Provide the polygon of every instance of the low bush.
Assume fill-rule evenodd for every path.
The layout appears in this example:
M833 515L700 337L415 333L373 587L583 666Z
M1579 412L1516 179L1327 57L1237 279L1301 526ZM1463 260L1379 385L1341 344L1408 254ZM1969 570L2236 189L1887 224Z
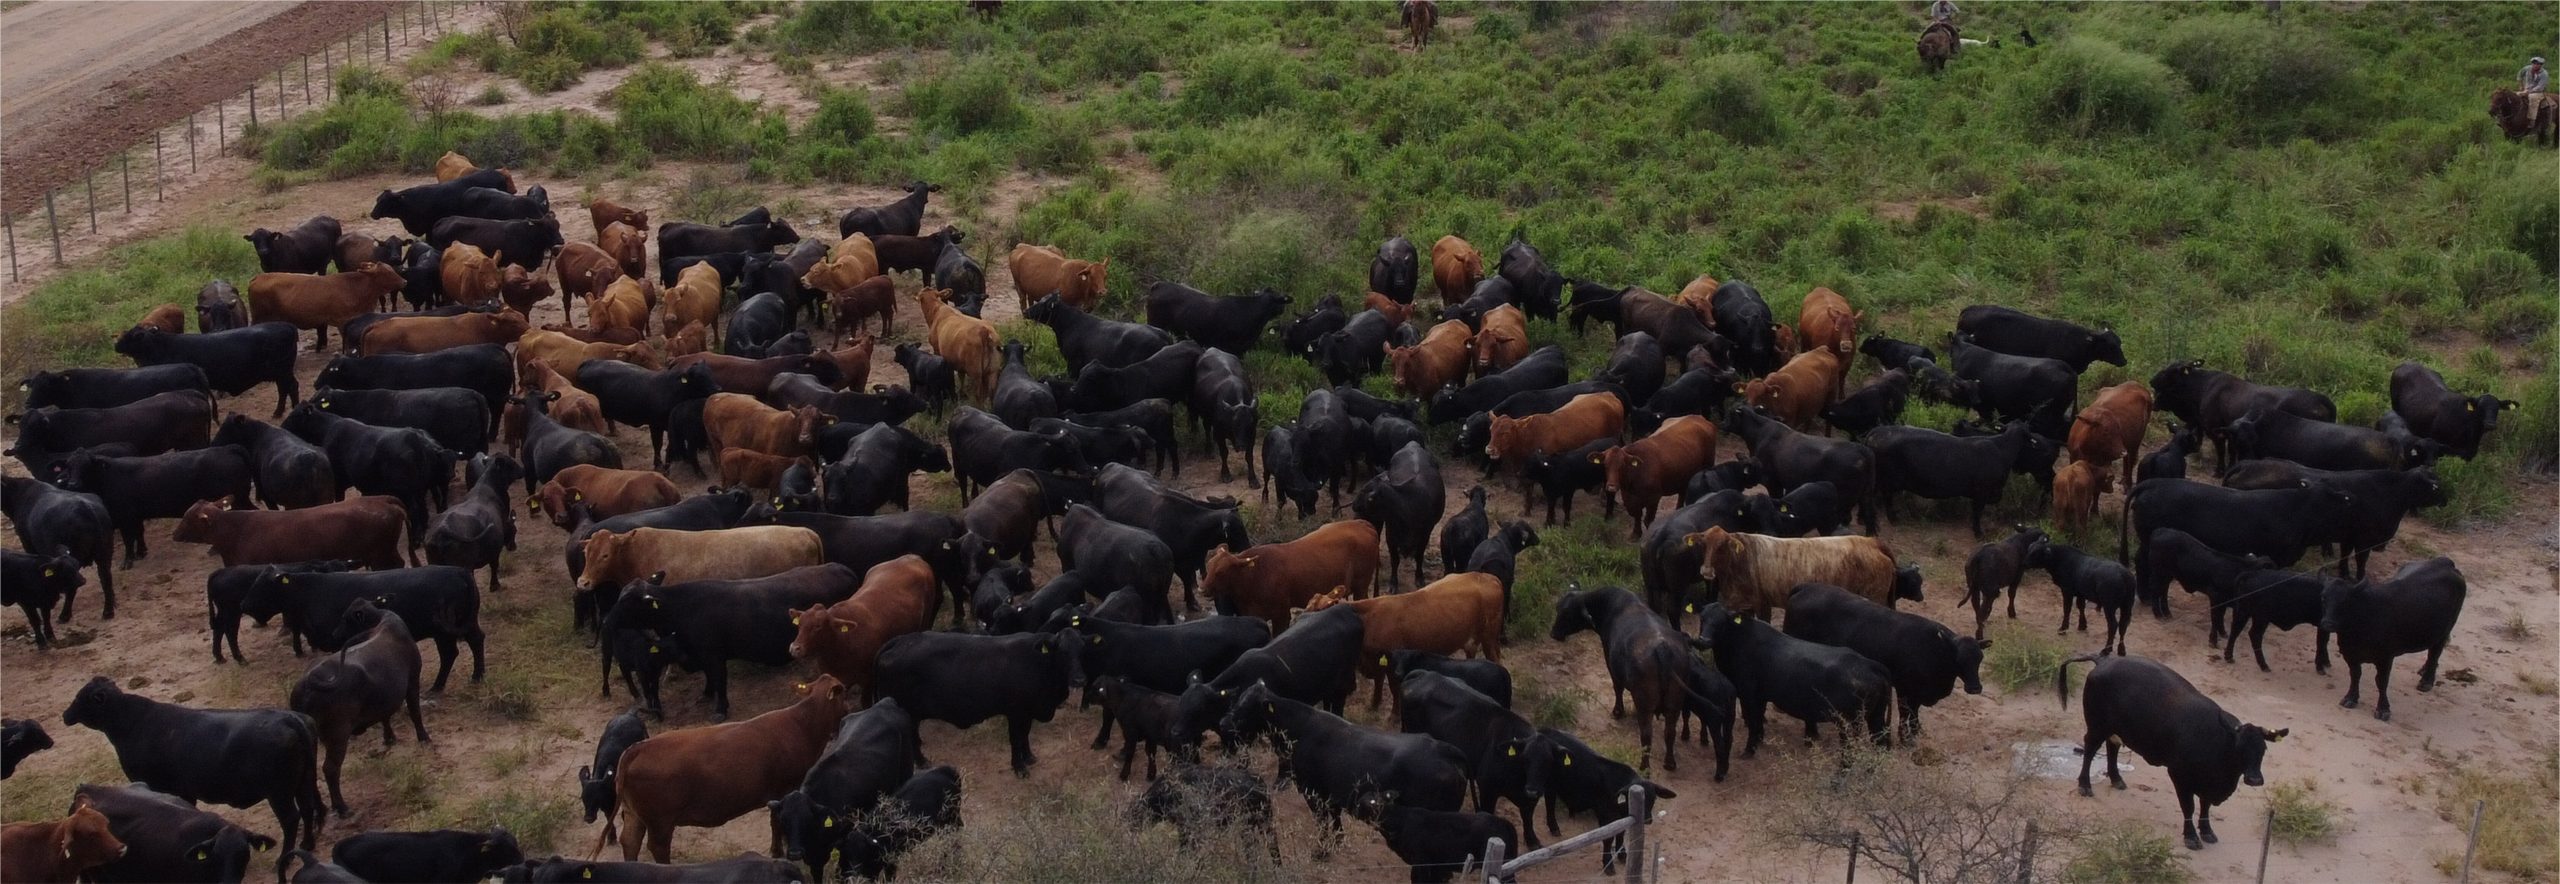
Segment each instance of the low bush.
M1207 122L1255 116L1289 108L1297 101L1301 90L1298 67L1276 48L1267 46L1236 46L1213 52L1193 65L1176 103L1181 114L1188 119Z
M2040 130L2058 128L2062 133L2077 137L2114 133L2125 134L2148 133L2172 119L2177 111L2181 86L2176 75L2158 59L2095 37L2074 36L2060 41L2017 81L2016 102L2027 112L2031 126Z
M1767 63L1757 56L1736 53L1711 57L1697 64L1684 89L1673 98L1670 130L1675 133L1709 130L1741 144L1761 144L1777 139L1781 130L1780 120L1762 82L1768 74Z
M983 59L964 63L943 75L909 84L902 97L904 113L916 120L920 128L946 136L963 136L984 132L1007 131L1025 124L1029 116L1016 92L1016 76L1000 61Z
M2273 837L2291 846L2332 842L2337 834L2336 805L2320 796L2317 783L2308 779L2271 784L2266 797L2271 814Z
M2446 780L2436 784L2436 811L2442 820L2457 827L2469 827L2476 802L2487 802L2481 813L2476 862L2480 868L2508 873L2529 880L2545 880L2560 871L2560 846L2549 835L2560 827L2560 751L2545 747L2535 752L2531 761L2523 764L2463 764L2453 769Z
M2183 884L2195 878L2185 864L2184 851L2155 827L2132 824L2115 824L2078 839L2077 851L2063 868L2059 879L2067 884Z
M691 72L678 67L654 63L641 66L606 96L606 104L617 112L616 126L621 136L658 154L687 159L735 159L750 140L759 115L755 106L723 88L703 83Z

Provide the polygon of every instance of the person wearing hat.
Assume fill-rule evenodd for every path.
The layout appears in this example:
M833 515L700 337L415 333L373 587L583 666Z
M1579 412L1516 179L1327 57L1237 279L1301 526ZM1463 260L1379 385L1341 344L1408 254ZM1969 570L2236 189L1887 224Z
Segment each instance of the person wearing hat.
M1928 8L1928 13L1932 23L1946 23L1952 25L1952 20L1958 11L1956 4L1950 0L1932 0Z
M2528 96L2538 96L2548 91L2549 77L2544 58L2537 56L2531 58L2527 66L2521 69L2517 79L2519 91ZM2537 98L2531 100L2542 100Z

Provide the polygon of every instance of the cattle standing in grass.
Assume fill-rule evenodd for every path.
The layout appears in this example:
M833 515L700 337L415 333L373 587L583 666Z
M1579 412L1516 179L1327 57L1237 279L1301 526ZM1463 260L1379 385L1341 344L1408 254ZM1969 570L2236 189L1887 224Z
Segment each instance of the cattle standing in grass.
M1975 639L1981 640L1993 606L2005 590L2008 600L2008 614L2011 619L2017 618L2015 604L2018 588L2029 566L2028 555L2034 547L2045 542L2046 536L2042 530L2020 525L2007 537L1981 545L1968 558L1965 568L1969 602L1974 611L1976 624Z
M2350 576L2349 559L2353 559L2352 577L2364 578L2368 557L2394 539L2405 516L2416 510L2445 504L2450 500L2435 473L2426 467L2413 470L2377 469L2342 471L2318 470L2281 459L2237 462L2224 474L2224 486L2242 489L2286 489L2313 482L2341 490L2353 499L2342 511L2334 514L2339 532L2329 539L2347 548L2338 561L2339 577Z
M56 563L66 557L73 562L97 569L103 597L101 619L113 619L115 603L112 572L115 544L112 515L103 501L95 495L62 489L30 478L12 476L0 477L0 512L5 512L24 549L52 552ZM69 622L76 583L61 587L59 622Z
M1118 622L1093 614L1068 613L1062 627L1076 630L1080 670L1090 679L1118 677L1134 685L1169 694L1178 694L1188 688L1190 676L1199 673L1223 673L1241 656L1270 642L1272 628L1255 617L1215 616L1173 625L1155 626ZM1105 747L1116 713L1106 704L1093 745L1097 749ZM1171 743L1189 743L1199 732L1190 729ZM1087 706L1095 698L1088 691Z
M124 775L137 783L190 802L209 802L244 809L265 801L275 815L286 845L314 846L323 821L324 808L319 790L318 737L310 718L280 709L236 710L191 709L125 693L101 675L84 684L62 716L65 725L86 725L101 732L115 749Z
M525 861L515 837L502 827L493 826L484 831L442 830L418 832L369 832L342 840L331 849L331 860L366 881L378 884L433 884L437 882L481 880L500 869Z
M1200 342L1204 346L1238 354L1249 351L1263 337L1266 326L1288 308L1290 297L1268 288L1233 297L1218 297L1177 282L1165 281L1150 286L1144 299L1148 324L1169 330L1177 335Z
M2335 421L2336 406L2327 396L2302 388L2259 385L2224 372L2204 369L2202 359L2166 365L2149 380L2157 405L2217 443L2217 468L2233 461L2226 433L2231 424L2255 410L2278 411L2314 421Z
M1467 784L1465 753L1429 735L1384 733L1365 728L1301 702L1284 697L1265 684L1255 684L1238 692L1221 728L1248 740L1267 736L1273 745L1289 747L1282 767L1304 796L1310 810L1325 822L1327 835L1338 835L1343 810L1354 805L1364 794L1379 791L1396 793L1402 805L1454 813L1464 802Z
M1526 848L1535 849L1539 844L1531 817L1558 763L1558 747L1525 718L1458 681L1427 671L1417 671L1403 678L1398 692L1406 704L1397 716L1406 733L1426 733L1458 748L1467 757L1471 780L1475 788L1475 807L1486 813L1495 813L1497 799L1509 799L1521 811L1521 831L1527 835Z
M1177 702L1180 725L1186 737L1217 727L1224 742L1235 743L1237 735L1221 721L1245 689L1258 684L1268 686L1275 694L1340 712L1356 682L1356 664L1361 653L1365 628L1358 610L1344 605L1302 615L1264 646L1248 650L1209 680L1192 679Z
M919 292L918 298L932 347L956 372L969 380L971 398L989 402L997 379L998 335L993 325L987 321L966 315L946 304L943 292L928 287Z
M924 212L930 193L939 191L941 186L915 180L904 187L905 195L885 205L856 207L846 211L839 221L840 236L849 236L858 233L874 236L887 235L915 235L920 231Z
M1125 586L1136 589L1149 601L1148 623L1170 623L1174 618L1165 594L1173 578L1174 561L1171 546L1147 528L1117 523L1092 507L1073 503L1056 529L1058 552L1065 567L1083 572L1101 587L1114 588Z
M895 792L883 799L878 810L843 835L841 845L846 870L870 880L894 880L898 869L896 859L908 849L942 830L962 827L960 809L962 786L959 771L947 764L914 773Z
M773 631L784 624L791 628L784 649L789 658L813 660L820 671L863 693L866 701L877 694L874 688L875 659L884 645L900 636L932 628L940 598L932 569L921 557L910 554L870 566L847 591L829 591L814 600L801 598L788 605L787 621L741 621L738 630ZM671 616L664 621L672 628L686 628L685 617ZM852 571L841 564L823 566L850 579Z
M2162 447L2142 457L2136 475L2137 482L2155 479L2182 479L2186 477L2187 460L2201 450L2202 439L2193 426L2185 426L2175 421L2168 421L2169 439Z
M2429 465L2443 446L2431 440L2397 435L2385 431L2306 419L2280 411L2255 410L2229 424L2226 430L2233 458L2264 458L2288 460L2310 468L2329 470L2405 469Z
M63 452L99 445L121 443L132 446L134 456L205 447L212 434L214 407L211 397L199 391L183 390L160 393L134 402L106 408L40 408L8 416L5 421L20 428L14 447L7 453L38 452Z
M1260 833L1267 841L1274 864L1280 861L1277 834L1272 825L1272 810L1269 792L1258 774L1238 764L1207 765L1179 763L1149 785L1126 813L1134 827L1158 821L1171 822L1176 828L1180 844L1187 849L1202 837L1236 827Z
M1607 486L1611 500L1623 500L1631 518L1629 540L1636 540L1654 520L1661 498L1676 492L1675 482L1682 482L1707 467L1713 460L1718 433L1713 423L1703 417L1691 415L1671 420L1641 440L1605 451L1601 456L1608 477Z
M1840 586L1888 607L1900 598L1920 602L1923 596L1916 573L1898 567L1888 546L1871 537L1778 538L1754 534L1729 532L1721 527L1711 527L1688 538L1703 555L1700 575L1717 589L1720 600L1733 612L1768 619L1771 609L1784 607L1794 587L1804 582L1817 582Z
M314 404L297 407L284 421L284 428L328 453L340 495L351 488L364 494L390 496L402 502L407 518L410 548L414 551L421 545L429 514L429 498L440 508L447 501L456 454L441 447L425 432L406 428L380 428L320 411Z
M1093 505L1113 522L1141 527L1153 532L1173 552L1175 573L1183 582L1186 610L1198 611L1197 584L1211 548L1241 549L1253 546L1235 500L1225 497L1202 500L1167 487L1143 471L1121 464L1104 466L1093 484Z
M2067 708L2069 694L2068 669L2071 663L2096 661L2084 687L2084 716L2086 724L2078 789L2082 797L2092 796L2089 772L2101 744L2106 745L2107 777L2116 790L2126 788L2118 769L2119 748L2130 748L2145 761L2167 769L2180 805L2184 843L2191 851L2217 841L2210 823L2210 808L2229 799L2239 784L2264 785L2260 767L2268 745L2281 740L2289 731L2242 723L2167 666L2146 658L2082 655L2057 667L2057 695Z
M799 688L801 695L795 703L744 721L667 732L645 739L624 752L615 774L615 792L623 803L619 835L625 860L637 860L644 839L654 861L667 862L673 830L679 826L717 827L782 797L798 785L819 757L853 704L848 688L822 675Z
M1068 694L1074 649L1060 637L1073 635L1072 630L1054 635L1031 633L1003 636L984 636L930 632L911 633L891 640L879 649L875 673L876 692L909 709L918 720L936 720L964 729L997 716L1006 720L1011 747L1011 767L1018 777L1025 777L1036 760L1029 745L1033 722L1049 722Z
M2468 460L2476 456L2482 439L2490 431L2496 429L2500 414L2518 408L2518 401L2502 400L2491 394L2464 396L2454 394L2438 372L2414 362L2406 362L2392 370L2390 388L2392 411L2408 421L2411 432L2444 445L2448 452Z
M1957 323L1958 334L1970 336L1977 345L2005 354L2053 359L2067 363L2074 374L2084 372L2091 363L2101 361L2120 366L2127 364L2118 335L2109 327L2094 331L2069 322L2038 317L2005 307L1978 304L1964 309Z
M1066 304L1085 311L1094 310L1107 294L1108 259L1093 261L1068 258L1056 247L1024 243L1016 245L1008 258L1009 267L1024 303L1026 317L1032 303L1046 296L1056 295Z
M1432 528L1439 522L1445 503L1444 487L1438 464L1420 442L1414 442L1398 451L1386 470L1369 479L1355 495L1351 509L1361 518L1384 528L1388 561L1385 572L1390 590L1398 585L1398 566L1402 559L1411 558L1417 586L1424 582L1424 559Z
M1625 589L1613 587L1587 591L1574 586L1558 599L1550 639L1561 641L1578 632L1591 631L1600 637L1613 688L1613 717L1624 717L1628 693L1634 696L1641 750L1639 766L1649 768L1652 755L1652 725L1657 716L1661 719L1666 769L1677 770L1677 743L1673 726L1687 705L1686 686L1679 675L1690 653L1687 637ZM1716 741L1718 781L1727 774L1730 748L1730 719ZM1710 733L1718 733L1711 720Z
M1322 594L1308 605L1311 612L1342 603L1362 613L1363 645L1357 671L1373 681L1371 708L1379 706L1386 684L1389 651L1418 650L1447 655L1464 651L1500 662L1507 594L1502 583L1491 574L1459 572L1409 592L1347 601L1338 593Z
M1989 641L1961 636L1926 616L1888 609L1839 588L1817 583L1800 584L1791 594L1784 631L1789 636L1849 649L1884 666L1890 675L1899 722L1897 736L1907 746L1918 736L1920 707L1938 704L1960 684L1967 694L1981 695L1980 665Z
M111 833L109 820L85 799L75 798L71 812L61 820L50 822L19 822L0 827L0 876L12 881L73 881L94 868L125 856L126 846Z
M2466 579L2451 559L2442 556L2405 564L2386 581L2361 580L2353 584L2333 583L2324 588L2319 628L2336 636L2340 653L2350 672L2350 688L2339 705L2354 709L2360 700L2361 666L2373 665L2376 689L2375 718L2387 721L2391 717L2387 694L2390 663L2395 656L2423 651L2427 656L2419 671L2418 691L2427 692L2433 688L2439 662L2468 593Z
M829 881L825 871L857 816L870 816L876 806L914 773L919 748L914 741L915 720L892 699L845 717L795 790L767 803L774 831L783 839L785 859L807 863L811 881Z
M1744 495L1739 490L1719 490L1705 495L1656 521L1647 531L1638 552L1647 606L1677 627L1692 595L1705 586L1702 570L1707 550L1688 541L1690 537L1713 527L1737 533L1754 526Z
M2135 463L2148 429L2153 400L2150 390L2137 382L2128 381L2100 391L2075 418L2067 442L2073 461L2088 461L2102 467L2122 459L2121 483L2129 489L2135 480Z
M1863 529L1872 536L1878 529L1872 491L1878 486L1878 459L1873 451L1857 442L1831 439L1799 433L1753 408L1739 407L1727 421L1727 432L1742 439L1763 471L1772 490L1788 489L1814 481L1831 481L1846 502L1857 508Z

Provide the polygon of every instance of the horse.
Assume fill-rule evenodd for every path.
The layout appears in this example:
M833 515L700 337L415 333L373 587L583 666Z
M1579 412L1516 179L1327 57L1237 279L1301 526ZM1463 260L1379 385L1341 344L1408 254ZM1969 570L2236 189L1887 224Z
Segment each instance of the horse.
M2528 95L2504 88L2493 93L2489 112L2512 142L2532 135L2539 144L2560 144L2560 96L2549 94Z
M1917 52L1925 68L1932 74L1942 73L1946 64L1956 53L1960 38L1956 27L1949 22L1933 22L1924 29L1917 42Z
M1425 46L1438 21L1435 0L1403 0L1399 3L1401 20L1407 31L1407 38L1417 52Z

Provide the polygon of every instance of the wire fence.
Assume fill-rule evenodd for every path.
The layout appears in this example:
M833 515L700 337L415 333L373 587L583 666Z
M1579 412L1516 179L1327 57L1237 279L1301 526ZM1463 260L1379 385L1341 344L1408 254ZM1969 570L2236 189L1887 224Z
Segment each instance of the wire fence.
M154 130L149 137L130 144L83 173L78 181L47 188L39 204L17 214L0 214L0 235L5 237L10 283L20 283L30 262L50 261L51 267L65 267L65 236L100 233L100 216L131 217L139 189L146 206L166 202L171 190L200 182L208 162L225 155L251 128L274 125L334 101L334 76L340 68L359 65L390 66L405 48L422 47L457 27L470 0L407 0L381 4L389 10L380 20L255 79L245 90ZM35 253L22 254L22 243Z

